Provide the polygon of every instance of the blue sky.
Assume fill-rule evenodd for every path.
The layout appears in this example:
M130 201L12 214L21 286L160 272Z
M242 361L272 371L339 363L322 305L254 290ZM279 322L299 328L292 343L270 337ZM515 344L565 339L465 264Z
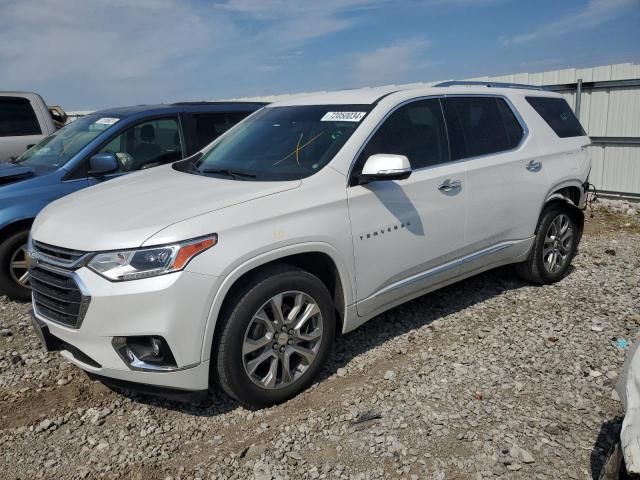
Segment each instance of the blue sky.
M144 103L225 98L470 77L640 61L640 0L312 0L22 0L0 0L0 90L32 90L41 93L49 104L59 104L68 110L98 108Z

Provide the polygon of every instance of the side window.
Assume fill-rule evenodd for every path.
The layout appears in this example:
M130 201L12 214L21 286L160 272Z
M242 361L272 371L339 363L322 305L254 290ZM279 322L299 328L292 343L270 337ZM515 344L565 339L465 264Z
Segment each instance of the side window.
M440 105L438 99L429 99L412 102L399 108L388 117L376 132L363 150L356 164L356 169L360 170L369 156L376 154L393 154L404 155L408 158L413 169L417 169L447 162L449 158L446 133Z
M29 100L24 98L16 97L0 97L0 137L38 135L42 133L38 120Z
M194 152L199 151L244 118L250 114L247 112L229 112L225 113L217 113L193 114L193 133L192 148Z
M449 137L452 160L460 159L501 152L513 149L520 143L524 134L522 127L511 109L503 99L494 97L449 97L442 100Z
M183 150L178 122L173 118L166 119L155 119L138 124L126 130L113 139L99 151L108 152L115 154L120 164L120 172L134 171L172 162L181 159Z
M561 98L539 97L526 97L527 101L554 131L560 138L583 136L586 134L575 115L565 100Z

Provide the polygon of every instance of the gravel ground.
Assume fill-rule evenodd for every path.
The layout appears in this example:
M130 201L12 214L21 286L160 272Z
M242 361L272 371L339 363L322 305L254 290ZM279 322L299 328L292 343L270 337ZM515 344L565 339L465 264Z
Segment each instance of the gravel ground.
M385 478L429 479L524 478L584 479L596 476L620 426L621 405L611 391L626 354L622 339L631 342L640 330L640 223L637 214L614 213L612 208L602 206L588 222L581 249L568 276L556 285L535 288L520 281L509 268L499 269L423 297L379 316L358 330L338 339L332 361L312 389L283 405L257 411L247 410L216 393L204 405L187 406L129 393L116 393L87 377L56 354L42 352L28 322L28 306L0 298L0 478L124 478L147 479L246 478L327 478L362 479Z

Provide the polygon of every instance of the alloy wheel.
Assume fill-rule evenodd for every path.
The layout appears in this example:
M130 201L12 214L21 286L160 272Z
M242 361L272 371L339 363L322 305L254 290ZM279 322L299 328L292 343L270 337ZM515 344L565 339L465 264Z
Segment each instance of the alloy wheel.
M542 256L544 267L546 271L553 274L563 269L569 261L574 235L572 224L571 220L567 214L562 213L555 217L547 229L543 246L543 252Z
M246 330L242 347L243 364L247 375L259 387L267 389L276 389L285 387L297 381L313 363L318 353L322 341L323 331L323 318L317 301L305 293L297 291L287 291L273 296L254 314Z
M29 287L29 275L26 258L27 252L27 245L20 245L13 253L10 258L9 265L9 269L11 277L16 283L23 287Z

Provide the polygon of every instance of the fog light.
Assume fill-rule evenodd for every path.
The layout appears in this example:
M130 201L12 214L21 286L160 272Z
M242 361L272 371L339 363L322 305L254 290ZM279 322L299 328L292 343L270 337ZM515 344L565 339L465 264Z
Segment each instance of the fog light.
M159 339L154 337L151 340L152 350L153 348L153 353L156 357L160 357L161 355L161 343Z
M112 345L119 355L129 368L135 370L158 371L169 371L178 369L177 364L169 346L163 338L158 336L135 336L131 337L114 337L112 341Z
M132 350L127 347L123 348L125 349L126 354L130 361L131 362L133 362L137 359L132 351Z

